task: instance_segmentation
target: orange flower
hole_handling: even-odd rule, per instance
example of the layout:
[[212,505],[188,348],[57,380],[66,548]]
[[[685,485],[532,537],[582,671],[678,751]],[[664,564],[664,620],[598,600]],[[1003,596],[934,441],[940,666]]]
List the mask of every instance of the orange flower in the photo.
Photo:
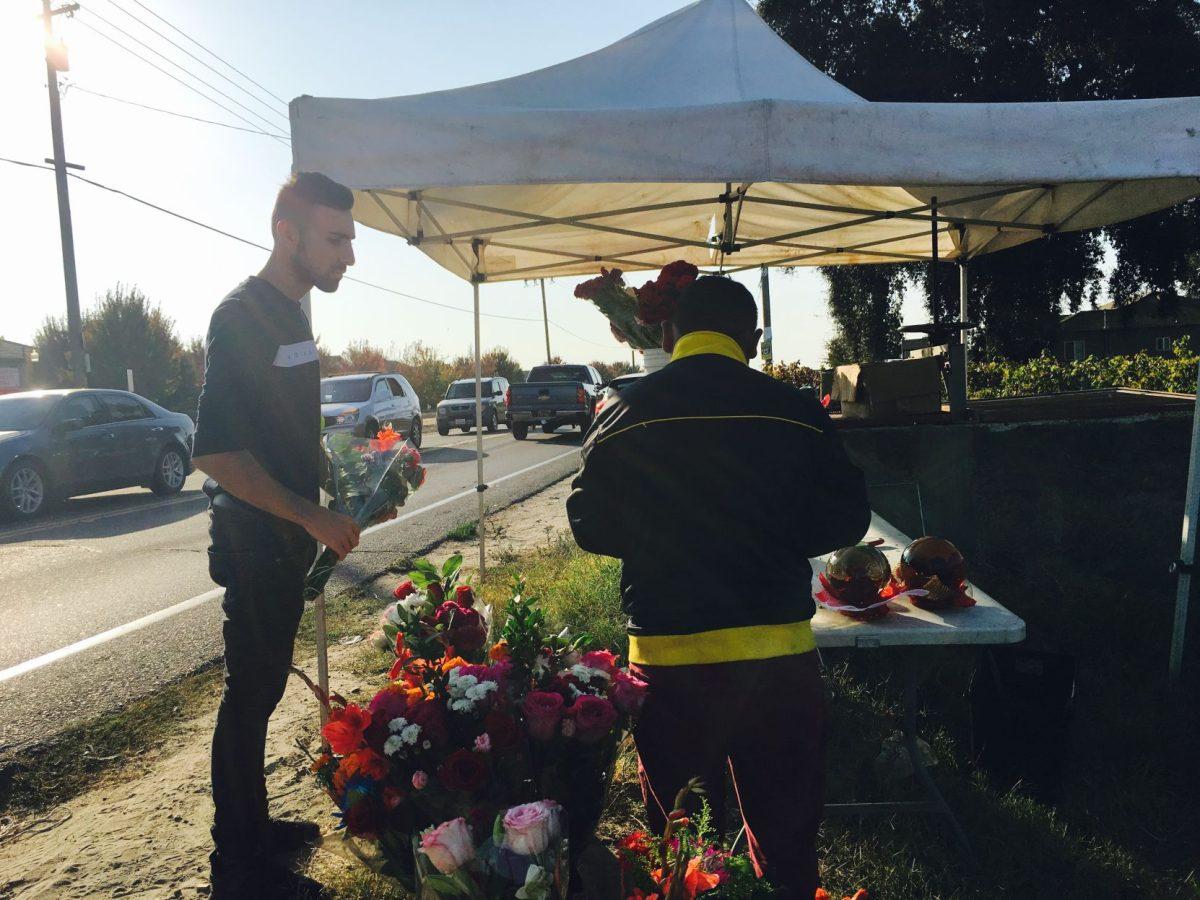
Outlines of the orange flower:
[[334,753],[344,756],[357,750],[363,744],[363,733],[371,723],[371,716],[369,712],[354,704],[347,704],[344,708],[332,710],[329,720],[321,731]]
[[508,659],[510,655],[509,646],[506,640],[502,639],[493,645],[488,652],[488,659],[493,662],[496,662]]
[[448,672],[457,667],[468,665],[466,660],[458,656],[455,656],[444,659],[441,665],[441,670],[444,672]]
[[818,887],[815,892],[814,900],[832,900],[831,895],[823,888]]
[[[700,857],[694,857],[689,860],[684,877],[684,887],[683,896],[684,900],[693,900],[700,893],[711,890],[719,885],[720,879],[716,874],[705,872],[702,868],[702,861]],[[662,886],[664,896],[671,896],[671,880],[669,876],[663,881],[663,869],[658,869],[651,872],[651,877]]]
[[327,766],[332,762],[332,757],[328,752],[323,752],[314,760],[310,768],[314,774],[325,768]]
[[340,794],[344,793],[345,787],[348,782],[354,775],[358,774],[378,780],[383,779],[388,774],[389,764],[387,760],[370,749],[362,749],[342,759],[334,775],[333,784],[336,791]]
[[369,442],[372,450],[380,452],[385,452],[389,450],[397,443],[402,440],[401,436],[389,426],[378,432],[377,436]]

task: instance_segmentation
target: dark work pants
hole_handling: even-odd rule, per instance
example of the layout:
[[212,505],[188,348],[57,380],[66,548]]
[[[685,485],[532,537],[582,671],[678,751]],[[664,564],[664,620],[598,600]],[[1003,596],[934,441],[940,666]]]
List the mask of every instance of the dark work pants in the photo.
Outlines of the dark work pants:
[[[816,652],[771,659],[704,665],[631,667],[650,685],[646,704],[634,730],[643,795],[650,827],[660,835],[678,792],[694,776],[705,782],[717,827],[723,827],[727,768],[732,777],[756,871],[770,880],[782,898],[811,899],[819,882],[815,844],[821,816],[827,722],[826,702]],[[693,812],[700,806],[695,796],[687,804]]]
[[224,684],[212,745],[212,788],[215,813],[212,837],[223,858],[248,857],[264,849],[268,816],[264,764],[268,720],[282,696],[292,662],[295,638],[303,608],[303,580],[315,555],[316,544],[300,530],[235,504],[227,495],[218,495],[211,506],[209,563],[211,579],[226,589],[223,602]]

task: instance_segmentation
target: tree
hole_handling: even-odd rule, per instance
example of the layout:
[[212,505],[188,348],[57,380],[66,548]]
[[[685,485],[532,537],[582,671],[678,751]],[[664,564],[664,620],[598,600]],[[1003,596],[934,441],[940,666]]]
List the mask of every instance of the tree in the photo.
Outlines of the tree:
[[622,375],[631,374],[640,371],[640,368],[629,362],[621,361],[610,363],[599,361],[593,361],[589,364],[597,370],[605,383],[609,382]]
[[410,383],[427,409],[435,408],[437,403],[444,395],[448,384],[456,377],[452,373],[451,367],[437,350],[421,342],[417,341],[408,345],[402,353],[398,365],[398,369]]
[[384,351],[365,340],[352,341],[342,355],[347,373],[361,373],[384,372],[391,370],[391,366]]
[[[1086,0],[1011,0],[1007,2],[954,4],[939,0],[761,0],[758,11],[769,24],[812,63],[868,100],[989,102],[1083,100],[1200,94],[1200,14],[1192,0],[1134,0],[1119,4],[1099,4]],[[1103,283],[1099,234],[1069,233],[972,260],[972,316],[983,324],[982,340],[993,351],[1026,359],[1054,337],[1062,302],[1075,309],[1086,300],[1094,300]],[[1171,210],[1105,229],[1118,255],[1109,288],[1121,302],[1151,289],[1200,293],[1196,263],[1200,254],[1200,208],[1194,200]],[[842,329],[861,327],[864,315],[885,314],[888,305],[877,299],[867,302],[879,285],[872,267],[856,267],[830,288],[830,302],[840,320],[837,348],[861,341]],[[928,265],[892,266],[930,295]],[[940,292],[946,310],[957,319],[957,285]],[[953,267],[945,266],[938,279],[954,279]],[[931,153],[943,151],[931,140]]]
[[827,344],[827,364],[833,366],[854,362],[867,362],[899,357],[901,348],[900,323],[901,292],[904,282],[903,274],[897,266],[884,265],[855,268],[848,267],[822,267],[822,274],[829,286],[829,309],[837,329],[835,335]]

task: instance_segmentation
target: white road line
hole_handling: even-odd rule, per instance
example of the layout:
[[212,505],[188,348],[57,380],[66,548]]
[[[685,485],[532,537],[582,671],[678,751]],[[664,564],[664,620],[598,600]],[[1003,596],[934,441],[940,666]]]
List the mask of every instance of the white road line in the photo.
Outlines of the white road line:
[[[68,658],[107,642],[160,622],[220,597],[224,589],[216,588],[153,613],[42,655],[25,661],[0,671],[0,684]],[[474,494],[476,490],[472,488],[408,513],[393,520],[364,530],[361,534],[366,535],[401,523]],[[495,486],[580,452],[577,448],[490,481],[488,486]]]

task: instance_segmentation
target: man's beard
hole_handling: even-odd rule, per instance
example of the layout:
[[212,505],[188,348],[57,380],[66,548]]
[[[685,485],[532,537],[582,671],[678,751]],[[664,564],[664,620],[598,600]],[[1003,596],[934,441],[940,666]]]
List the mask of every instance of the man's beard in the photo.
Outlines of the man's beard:
[[296,275],[306,282],[310,283],[322,292],[331,293],[335,292],[345,271],[344,267],[322,273],[315,272],[304,260],[304,244],[302,239],[291,259]]

